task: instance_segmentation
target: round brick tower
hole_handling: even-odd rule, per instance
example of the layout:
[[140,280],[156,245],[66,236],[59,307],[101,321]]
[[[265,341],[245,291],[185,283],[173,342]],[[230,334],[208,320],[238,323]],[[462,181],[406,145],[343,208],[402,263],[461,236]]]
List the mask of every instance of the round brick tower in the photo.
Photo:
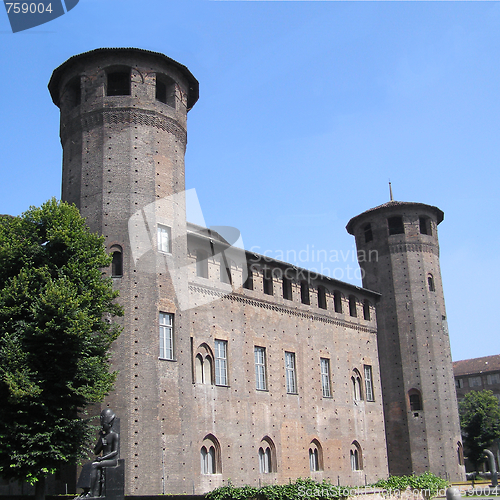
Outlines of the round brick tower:
[[347,225],[347,231],[355,236],[364,287],[383,294],[377,308],[378,342],[390,474],[399,475],[430,471],[438,475],[456,480],[463,478],[464,468],[459,462],[461,439],[443,292],[440,270],[437,228],[444,215],[440,209],[425,204],[391,201],[352,218]]
[[[167,451],[169,456],[181,456],[184,450],[180,412],[190,412],[189,401],[180,402],[180,394],[191,389],[191,379],[182,375],[190,371],[189,318],[179,308],[179,293],[187,293],[187,279],[181,275],[187,249],[184,191],[185,187],[184,164],[187,113],[198,99],[198,82],[186,67],[162,54],[133,48],[95,50],[72,57],[54,71],[49,84],[52,99],[61,111],[60,133],[63,150],[62,199],[76,204],[92,230],[104,235],[107,249],[113,256],[113,264],[108,271],[120,293],[119,303],[124,307],[123,332],[113,346],[112,368],[119,371],[115,389],[105,401],[121,419],[121,456],[126,458],[126,495],[157,494],[169,486],[164,465]],[[170,479],[181,480],[191,471],[179,460],[169,466]],[[175,314],[175,351],[171,333]],[[153,353],[150,347],[157,345],[160,330],[160,348]],[[178,273],[168,272],[174,266]]]

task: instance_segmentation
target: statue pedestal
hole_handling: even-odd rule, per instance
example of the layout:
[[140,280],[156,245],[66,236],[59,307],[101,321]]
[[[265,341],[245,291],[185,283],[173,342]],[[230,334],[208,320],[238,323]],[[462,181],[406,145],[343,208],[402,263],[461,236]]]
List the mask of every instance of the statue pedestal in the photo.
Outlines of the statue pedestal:
[[[118,459],[118,464],[113,467],[105,467],[101,469],[103,474],[102,481],[101,497],[94,497],[86,496],[86,493],[76,498],[80,499],[91,500],[124,500],[124,459]],[[77,483],[77,487],[83,489],[88,492],[91,486],[90,479],[91,463],[89,462],[83,466],[80,476]]]

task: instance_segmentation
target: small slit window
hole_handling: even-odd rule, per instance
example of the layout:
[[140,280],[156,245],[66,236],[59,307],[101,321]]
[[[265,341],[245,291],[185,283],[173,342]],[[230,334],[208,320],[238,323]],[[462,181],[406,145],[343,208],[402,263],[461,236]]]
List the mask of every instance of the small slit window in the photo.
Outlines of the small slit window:
[[123,254],[121,246],[115,245],[111,248],[112,256],[112,277],[118,278],[123,276]]
[[129,68],[127,69],[112,71],[108,72],[107,77],[107,96],[122,96],[131,95],[131,72]]
[[244,282],[243,283],[243,288],[250,290],[253,290],[253,274],[252,269],[250,265],[247,265],[247,274]]
[[196,276],[204,278],[208,278],[208,256],[206,251],[197,249],[196,252]]
[[221,253],[220,258],[220,281],[223,283],[231,284],[232,283],[231,274],[231,265],[230,261],[226,259],[223,253]]
[[387,219],[388,221],[388,227],[389,235],[404,234],[404,227],[403,220],[401,216],[395,216]]
[[427,278],[428,283],[428,287],[429,291],[434,292],[435,290],[434,278],[433,277],[430,273]]
[[409,398],[410,410],[412,412],[417,412],[423,410],[421,396],[420,392],[416,389],[411,389],[408,393]]

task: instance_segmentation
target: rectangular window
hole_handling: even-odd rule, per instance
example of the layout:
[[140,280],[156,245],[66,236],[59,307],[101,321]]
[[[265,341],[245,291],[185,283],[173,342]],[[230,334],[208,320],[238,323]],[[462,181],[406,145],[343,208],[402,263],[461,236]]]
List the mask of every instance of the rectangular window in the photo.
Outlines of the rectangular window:
[[287,393],[292,394],[297,394],[296,374],[295,365],[295,353],[289,352],[285,352],[285,357],[286,379],[286,387]]
[[469,387],[479,387],[482,385],[481,378],[480,376],[476,377],[473,377],[469,378]]
[[215,367],[216,385],[226,386],[228,385],[227,370],[227,341],[223,340],[215,340]]
[[321,375],[322,389],[323,397],[327,398],[331,398],[330,377],[330,363],[329,359],[323,358],[320,359],[321,365]]
[[171,253],[171,231],[170,227],[165,226],[161,225],[158,225],[158,233],[157,237],[158,241],[158,251],[166,253]]
[[488,374],[487,377],[487,384],[489,385],[500,384],[500,374],[498,373],[494,373],[496,374]]
[[266,379],[266,363],[265,348],[261,347],[255,347],[254,350],[255,361],[256,379],[256,390],[267,390]]
[[372,366],[370,365],[364,365],[365,390],[366,400],[367,401],[374,401],[373,385],[372,376]]
[[463,379],[455,379],[455,385],[457,389],[463,388]]
[[159,333],[160,349],[160,353],[159,357],[162,359],[173,360],[174,358],[173,347],[173,314],[165,313],[160,313],[159,318]]

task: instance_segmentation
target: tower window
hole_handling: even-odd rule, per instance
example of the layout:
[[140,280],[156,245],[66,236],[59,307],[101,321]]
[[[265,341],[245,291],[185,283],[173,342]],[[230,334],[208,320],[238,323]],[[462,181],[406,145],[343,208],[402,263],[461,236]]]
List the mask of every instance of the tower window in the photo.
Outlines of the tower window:
[[419,224],[420,234],[431,235],[432,235],[432,230],[429,218],[421,216],[420,218],[419,216]]
[[372,231],[371,224],[366,224],[363,229],[364,231],[365,243],[371,242],[373,239],[373,233]]
[[351,468],[352,471],[358,471],[363,469],[362,460],[362,454],[360,444],[356,442],[358,441],[354,441],[351,446],[350,454]]
[[353,391],[353,397],[354,401],[361,401],[362,399],[361,380],[361,376],[357,369],[355,369],[351,378],[352,387]]
[[404,227],[403,220],[401,216],[395,216],[387,219],[388,221],[388,225],[389,235],[402,234],[404,234]]
[[117,245],[113,245],[111,249],[112,253],[112,277],[123,277],[123,255],[121,246]]
[[131,95],[131,75],[130,68],[126,70],[115,71],[107,73],[107,96],[118,96]]
[[200,451],[201,467],[201,474],[217,474],[222,472],[221,462],[220,455],[220,445],[217,439],[213,435],[209,435],[204,438],[203,444]]
[[412,389],[408,392],[409,398],[410,410],[413,412],[417,412],[423,410],[420,392],[416,389]]
[[250,265],[247,265],[247,273],[245,281],[243,283],[243,288],[250,290],[253,290],[253,274],[252,269]]
[[81,80],[80,76],[76,76],[67,84],[66,91],[65,100],[71,110],[72,109],[77,106],[81,104]]
[[230,261],[229,261],[225,258],[224,253],[221,253],[220,258],[220,281],[223,283],[231,284],[232,283],[231,276],[231,270],[230,265],[231,267]]
[[165,253],[171,253],[171,228],[167,226],[158,225],[157,235],[158,241],[158,251]]
[[435,290],[434,278],[433,277],[431,274],[429,274],[427,280],[428,281],[428,285],[429,291],[434,292]]
[[266,437],[262,439],[258,452],[259,460],[259,472],[265,474],[269,473],[276,472],[276,455],[275,448],[274,444],[270,438],[266,436]]
[[175,108],[175,83],[172,79],[165,75],[157,74],[156,77],[156,100]]

